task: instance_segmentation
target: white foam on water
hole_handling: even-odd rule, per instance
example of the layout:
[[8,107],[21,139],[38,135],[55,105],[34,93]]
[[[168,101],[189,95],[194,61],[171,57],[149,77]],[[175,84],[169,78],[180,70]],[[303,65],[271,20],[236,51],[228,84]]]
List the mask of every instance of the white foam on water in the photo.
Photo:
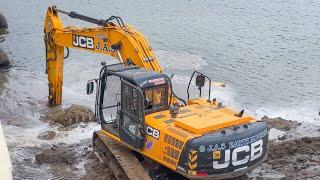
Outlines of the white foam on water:
[[[95,123],[90,123],[83,128],[78,127],[69,131],[62,131],[57,129],[57,126],[53,126],[40,120],[42,115],[49,108],[45,106],[48,94],[48,86],[46,74],[31,73],[23,70],[12,69],[7,73],[6,77],[9,83],[4,83],[5,88],[3,90],[0,96],[0,119],[9,124],[3,124],[3,129],[9,146],[17,148],[20,147],[34,147],[61,142],[68,143],[79,143],[81,139],[91,138],[94,130],[98,130],[100,126]],[[68,106],[71,104],[79,104],[88,106],[93,109],[94,107],[95,94],[88,96],[85,92],[86,81],[93,76],[97,77],[99,73],[93,72],[95,68],[94,65],[98,66],[100,71],[100,62],[91,62],[91,66],[81,73],[79,72],[82,66],[83,67],[86,62],[81,63],[74,63],[78,65],[66,65],[64,82],[66,82],[63,87],[63,106]],[[47,130],[54,130],[58,135],[52,140],[42,140],[37,137],[39,133],[46,131]],[[72,75],[73,70],[79,71],[76,76]],[[72,70],[71,66],[75,69]]]
[[98,124],[94,122],[86,124],[83,128],[80,124],[78,127],[68,131],[69,130],[58,130],[59,128],[57,127],[52,129],[57,133],[57,136],[49,142],[53,143],[51,144],[62,143],[70,144],[79,143],[81,140],[86,139],[91,139],[92,137],[93,132],[101,129],[101,126]]
[[201,55],[193,54],[186,52],[178,52],[162,50],[157,50],[156,52],[158,59],[159,57],[159,62],[165,70],[168,69],[168,70],[172,69],[179,70],[197,70],[202,68],[200,67],[206,66],[208,65],[205,60]]
[[[58,127],[60,126],[53,126],[43,122],[39,122],[38,126],[30,128],[13,126],[7,125],[2,127],[6,133],[5,132],[6,141],[11,145],[9,146],[17,148],[22,147],[37,147],[41,146],[45,144],[49,145],[51,144],[64,143],[69,144],[80,143],[84,139],[88,139],[92,138],[92,133],[95,131],[100,129],[100,125],[94,122],[86,124],[82,127],[80,125],[70,130],[63,130]],[[56,132],[56,136],[51,140],[43,140],[38,138],[39,134],[48,130]]]
[[295,106],[289,108],[283,107],[282,108],[276,107],[260,108],[256,110],[257,117],[261,117],[265,115],[272,118],[279,117],[290,120],[294,120],[300,122],[306,122],[315,124],[319,125],[320,119],[319,111],[320,111],[315,104],[304,103],[299,106],[300,107]]
[[35,147],[40,146],[44,143],[46,144],[47,142],[38,141],[40,140],[37,137],[38,133],[42,131],[44,129],[46,129],[46,124],[45,126],[43,122],[39,122],[39,124],[38,125],[31,128],[20,127],[14,126],[9,125],[3,126],[3,128],[5,132],[6,142],[7,140],[9,146],[16,148],[20,148],[21,147],[25,148],[26,147],[31,147],[31,148]]
[[225,86],[227,87],[213,87],[211,91],[212,97],[216,98],[218,102],[222,102],[223,105],[230,106],[235,106],[236,102],[235,104],[234,98],[236,95],[234,91],[233,91],[231,87]]

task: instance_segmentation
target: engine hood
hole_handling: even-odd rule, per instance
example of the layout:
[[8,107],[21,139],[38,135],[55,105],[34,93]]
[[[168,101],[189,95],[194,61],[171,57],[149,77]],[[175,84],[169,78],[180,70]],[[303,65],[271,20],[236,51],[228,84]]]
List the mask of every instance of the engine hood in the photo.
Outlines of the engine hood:
[[210,132],[227,127],[234,126],[241,124],[253,122],[256,120],[249,116],[245,116],[239,117],[234,115],[239,113],[227,107],[222,108],[218,108],[209,104],[205,105],[193,104],[195,105],[190,105],[186,107],[181,108],[180,112],[174,122],[174,125],[187,130],[195,134],[205,134],[206,132]]

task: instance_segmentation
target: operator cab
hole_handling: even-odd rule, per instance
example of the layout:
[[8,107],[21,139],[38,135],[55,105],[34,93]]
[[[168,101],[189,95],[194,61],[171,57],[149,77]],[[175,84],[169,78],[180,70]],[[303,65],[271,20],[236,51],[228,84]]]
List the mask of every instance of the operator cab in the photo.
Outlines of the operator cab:
[[[165,74],[147,70],[133,65],[125,65],[120,63],[106,66],[104,65],[100,72],[99,80],[95,80],[98,84],[95,108],[95,113],[97,121],[101,124],[102,128],[108,132],[111,133],[135,148],[138,149],[142,148],[145,134],[145,125],[144,118],[146,114],[166,110],[168,110],[171,98],[171,94],[169,94],[170,80]],[[90,94],[93,92],[94,83],[93,79],[87,83],[87,93]]]
[[[133,69],[123,71],[120,73],[123,77],[123,79],[130,83],[134,85],[138,88],[141,89],[143,96],[144,114],[149,114],[153,112],[161,111],[165,110],[169,108],[169,104],[168,100],[169,96],[168,94],[169,84],[169,78],[164,74],[146,70],[147,69],[133,67]],[[129,97],[132,95],[130,94],[129,94],[124,95]]]
[[[145,115],[162,111],[169,110],[171,102],[172,96],[184,103],[186,106],[186,102],[182,99],[173,94],[170,78],[165,74],[152,71],[132,65],[119,63],[120,64],[104,65],[101,70],[99,79],[89,81],[87,85],[87,94],[92,94],[95,80],[98,84],[96,95],[95,114],[96,120],[101,124],[102,129],[120,138],[120,140],[125,142],[138,150],[142,148],[144,143],[146,132]],[[189,93],[190,86],[193,79],[196,79],[196,85],[199,91],[199,96],[201,99],[202,93],[202,89],[205,83],[205,79],[208,79],[209,85],[212,84],[210,78],[196,71],[191,76],[187,89],[188,99],[190,98]],[[210,101],[210,86],[209,86],[208,97],[208,101]]]

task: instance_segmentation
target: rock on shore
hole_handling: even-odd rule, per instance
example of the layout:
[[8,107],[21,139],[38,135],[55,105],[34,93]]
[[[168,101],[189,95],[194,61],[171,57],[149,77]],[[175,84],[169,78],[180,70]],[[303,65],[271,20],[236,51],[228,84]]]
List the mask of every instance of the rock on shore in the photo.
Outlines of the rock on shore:
[[7,29],[8,27],[8,25],[6,20],[3,14],[0,12],[0,29]]
[[10,66],[10,62],[8,57],[6,53],[0,48],[0,69],[9,67]]
[[43,118],[44,121],[48,121],[59,124],[65,127],[78,123],[85,122],[83,123],[94,121],[95,117],[93,112],[92,111],[89,107],[78,105],[74,105],[74,104],[67,108],[65,108],[57,107],[50,110],[49,111]]

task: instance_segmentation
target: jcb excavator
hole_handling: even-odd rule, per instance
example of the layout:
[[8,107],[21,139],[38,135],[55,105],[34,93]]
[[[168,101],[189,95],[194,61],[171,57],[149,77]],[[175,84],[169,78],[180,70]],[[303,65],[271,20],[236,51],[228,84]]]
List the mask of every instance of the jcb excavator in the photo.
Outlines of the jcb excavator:
[[[53,6],[48,8],[45,21],[44,36],[46,48],[46,58],[49,83],[49,105],[54,106],[61,104],[63,72],[64,48],[76,48],[112,56],[120,61],[118,64],[107,65],[103,63],[98,79],[88,81],[86,93],[91,94],[94,90],[94,83],[97,83],[95,111],[96,120],[101,124],[101,130],[93,133],[93,146],[99,158],[105,162],[113,172],[116,179],[141,179],[160,178],[151,174],[152,170],[159,168],[165,168],[191,179],[229,178],[245,174],[258,165],[266,158],[268,133],[266,124],[244,114],[244,111],[237,112],[223,105],[210,97],[211,78],[197,71],[193,72],[187,89],[188,97],[186,101],[175,95],[171,82],[171,78],[165,74],[147,40],[131,26],[123,23],[122,19],[116,15],[106,19],[98,19],[82,15],[75,12],[66,12]],[[62,13],[72,17],[98,25],[90,28],[64,27],[58,13]],[[199,91],[199,98],[190,98],[192,93],[189,88],[195,84]],[[203,98],[203,92],[208,92],[207,98]],[[209,87],[208,91],[202,91],[204,87]]]

